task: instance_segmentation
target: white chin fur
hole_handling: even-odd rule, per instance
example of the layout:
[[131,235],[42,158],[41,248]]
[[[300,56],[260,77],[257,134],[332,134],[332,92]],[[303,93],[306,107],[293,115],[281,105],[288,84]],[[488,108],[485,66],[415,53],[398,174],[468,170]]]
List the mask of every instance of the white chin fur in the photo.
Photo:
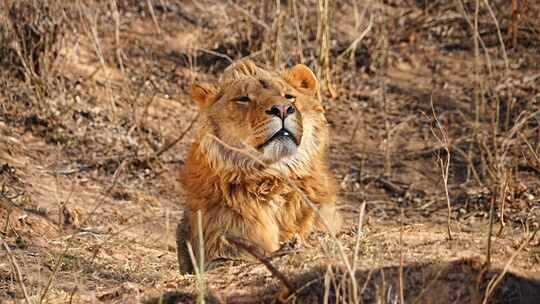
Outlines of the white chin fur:
[[286,157],[291,156],[297,152],[298,147],[292,139],[286,138],[281,138],[273,141],[267,144],[263,149],[262,159],[267,163],[274,163]]

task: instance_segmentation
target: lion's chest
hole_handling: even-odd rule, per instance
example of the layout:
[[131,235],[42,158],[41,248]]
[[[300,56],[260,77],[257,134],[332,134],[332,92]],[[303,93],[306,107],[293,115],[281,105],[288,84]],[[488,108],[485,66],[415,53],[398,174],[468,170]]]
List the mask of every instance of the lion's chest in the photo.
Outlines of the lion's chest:
[[228,185],[224,191],[224,195],[229,205],[234,208],[248,209],[253,212],[258,212],[272,216],[283,216],[288,213],[295,212],[303,206],[300,194],[291,187],[282,181],[273,179],[266,179],[264,180],[254,181],[249,183],[233,184]]

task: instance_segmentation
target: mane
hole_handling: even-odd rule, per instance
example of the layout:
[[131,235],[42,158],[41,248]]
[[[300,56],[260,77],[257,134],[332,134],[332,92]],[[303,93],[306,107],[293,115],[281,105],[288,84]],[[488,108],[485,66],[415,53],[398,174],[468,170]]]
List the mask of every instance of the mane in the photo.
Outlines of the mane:
[[[206,156],[209,166],[215,171],[226,175],[231,179],[236,179],[248,177],[257,177],[275,175],[276,170],[286,175],[302,176],[308,174],[314,160],[322,156],[325,146],[325,139],[328,135],[326,130],[316,125],[317,119],[323,125],[327,124],[325,118],[315,115],[310,117],[314,120],[304,120],[304,137],[297,153],[274,164],[261,166],[260,161],[256,159],[256,152],[246,145],[231,147],[207,134],[208,130],[204,130],[199,134],[200,138],[199,148]],[[238,81],[269,79],[275,77],[281,77],[279,73],[265,70],[249,60],[243,60],[233,64],[224,71],[218,82],[219,94]]]
[[269,78],[276,75],[257,66],[253,61],[249,60],[242,60],[232,64],[226,68],[219,80],[219,86],[222,90],[235,83],[235,82],[252,79],[253,80],[263,78]]

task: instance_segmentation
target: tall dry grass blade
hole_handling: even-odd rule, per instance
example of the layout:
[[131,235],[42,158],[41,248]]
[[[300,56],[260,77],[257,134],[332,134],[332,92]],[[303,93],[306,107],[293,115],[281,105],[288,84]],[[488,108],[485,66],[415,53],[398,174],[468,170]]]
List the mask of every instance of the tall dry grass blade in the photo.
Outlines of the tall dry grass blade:
[[494,207],[496,199],[496,193],[493,193],[492,196],[490,204],[488,228],[487,239],[486,257],[485,266],[489,268],[491,264],[491,259],[492,237],[493,223],[493,219]]
[[162,33],[159,23],[155,14],[154,8],[153,4],[151,0],[146,0],[147,5],[156,31],[159,36],[162,36]]
[[199,252],[198,261],[195,255],[193,248],[190,242],[186,241],[188,252],[192,263],[196,278],[197,286],[197,304],[204,304],[205,300],[206,292],[204,274],[204,241],[202,223],[202,214],[199,209],[197,212],[197,220],[198,242]]
[[274,49],[273,64],[275,69],[278,69],[280,67],[281,39],[282,23],[281,0],[276,0],[275,2],[276,8],[275,15],[276,15],[275,19],[274,28],[275,32],[274,43]]
[[[337,60],[341,60],[342,58],[348,54],[349,54],[349,61],[351,64],[354,62],[358,45],[367,35],[371,30],[373,28],[374,20],[374,14],[370,14],[368,25],[366,27],[358,36],[349,46],[346,50],[341,53],[337,58]],[[364,9],[364,13],[365,15],[366,8]]]
[[534,232],[524,239],[516,251],[512,255],[508,260],[504,267],[502,272],[497,276],[493,277],[489,283],[486,289],[484,297],[482,304],[487,304],[489,299],[491,295],[502,280],[508,271],[511,265],[519,253],[525,248],[540,229],[539,226]]
[[302,33],[300,27],[300,21],[298,13],[297,3],[296,0],[292,0],[291,2],[292,12],[295,24],[296,35],[297,45],[297,52],[299,57],[300,63],[304,63],[305,62],[303,54]]
[[111,8],[114,21],[115,25],[115,33],[116,55],[118,64],[122,75],[126,75],[125,71],[123,59],[123,54],[121,42],[120,37],[120,14],[118,10],[118,6],[116,0],[111,0]]
[[435,111],[433,100],[433,94],[430,99],[431,102],[432,114],[435,121],[438,129],[441,135],[440,136],[436,134],[435,130],[431,128],[432,133],[442,147],[443,147],[446,154],[446,159],[444,160],[438,154],[438,163],[441,170],[441,175],[442,175],[445,194],[445,198],[447,203],[447,227],[448,239],[452,241],[451,218],[451,214],[452,210],[448,186],[449,170],[451,158],[450,149],[450,144],[447,131],[442,125],[439,120]]
[[382,24],[382,47],[383,51],[382,56],[382,68],[380,69],[379,80],[382,91],[382,96],[381,111],[383,116],[384,126],[383,155],[384,153],[383,174],[386,178],[392,175],[392,162],[390,146],[391,136],[391,130],[389,117],[389,102],[387,96],[387,88],[386,79],[388,75],[389,61],[389,32],[387,22],[382,12],[381,14]]
[[[480,0],[475,0],[475,12],[473,22],[466,11],[462,0],[457,0],[458,6],[462,12],[470,27],[473,32],[474,56],[474,63],[473,74],[474,76],[473,101],[470,105],[470,110],[474,115],[474,122],[472,127],[473,131],[473,138],[479,147],[480,137],[479,139],[480,133],[478,130],[480,115],[480,98],[481,91],[479,87],[480,85],[480,49],[479,45],[481,41],[478,29],[478,17],[480,5]],[[472,160],[474,152],[474,146],[470,145],[467,152],[467,157]],[[467,167],[467,180],[471,179],[470,178],[472,168]],[[483,168],[480,169],[483,173]]]
[[501,236],[504,229],[506,225],[505,220],[505,211],[506,203],[507,199],[506,199],[508,191],[510,178],[509,175],[513,174],[510,172],[506,172],[504,176],[504,180],[503,184],[504,184],[502,191],[501,199],[500,212],[500,224],[501,224],[498,232],[497,233],[498,236]]
[[205,256],[204,245],[203,227],[202,224],[202,214],[200,210],[198,210],[197,213],[197,223],[199,247],[199,261],[198,265],[199,269],[199,273],[202,275],[204,272],[204,254]]
[[[503,37],[501,32],[500,25],[494,12],[488,0],[483,0],[492,18],[496,28],[500,46],[503,55],[503,59],[505,64],[505,76],[509,76],[510,68],[509,61]],[[495,109],[495,118],[492,124],[492,132],[493,136],[494,146],[497,147],[496,141],[498,130],[500,123],[500,105],[501,101],[498,95],[495,95],[495,100],[496,104]],[[513,106],[512,103],[514,102],[510,102],[509,109],[507,109],[506,127],[507,129],[510,121],[510,114],[512,111]],[[513,100],[511,94],[512,94],[509,90],[508,95],[508,100]]]
[[199,270],[197,260],[194,254],[194,252],[191,243],[188,241],[186,244],[191,260],[194,266],[193,268],[194,270],[197,282],[197,293],[198,291],[197,302],[199,304],[204,304],[205,302],[204,295],[204,291],[201,287],[201,281],[203,277]]
[[330,290],[331,286],[332,270],[330,266],[331,265],[327,265],[327,271],[325,272],[324,281],[324,287],[323,302],[324,304],[328,304],[329,302]]
[[316,71],[317,78],[321,80],[322,87],[319,88],[319,98],[322,99],[321,92],[326,90],[333,99],[336,95],[331,83],[330,58],[330,37],[329,14],[329,4],[330,0],[317,0],[317,31],[316,40],[319,47],[318,65]]
[[399,246],[400,249],[399,254],[400,263],[399,266],[399,294],[400,304],[405,304],[404,295],[404,290],[403,269],[404,262],[403,253],[403,240],[404,218],[404,212],[402,207],[400,210],[400,221]]
[[[520,132],[519,135],[520,137],[526,145],[528,149],[536,164],[537,165],[532,167],[537,170],[540,174],[540,158],[539,154],[535,149],[530,142],[525,136],[524,134]],[[538,132],[540,132],[540,125],[538,128]],[[540,138],[538,143],[540,144]]]
[[22,291],[26,304],[31,304],[30,299],[25,286],[20,268],[11,251],[9,247],[0,234],[0,241],[1,241],[4,248],[5,249],[11,263],[16,274],[17,280]]
[[497,30],[497,36],[499,40],[499,42],[501,46],[501,50],[502,52],[505,65],[505,72],[508,73],[510,68],[509,65],[509,61],[504,40],[502,36],[500,25],[496,16],[488,0],[484,0],[484,2],[492,18]]
[[110,108],[113,118],[115,122],[117,113],[116,105],[117,101],[113,92],[111,81],[111,75],[110,71],[107,67],[104,52],[99,35],[99,31],[98,12],[91,13],[89,8],[85,6],[81,3],[79,3],[79,11],[81,15],[85,17],[86,24],[85,29],[92,42],[92,46],[96,55],[97,56],[102,70],[103,70],[105,77],[105,82],[106,90],[110,103]]
[[357,226],[357,232],[355,245],[353,261],[352,264],[353,270],[355,270],[357,264],[359,251],[360,247],[361,239],[363,236],[363,230],[362,228],[364,215],[365,213],[366,202],[364,201],[360,207],[360,209]]
[[473,28],[474,34],[474,74],[475,84],[474,89],[475,93],[475,106],[474,110],[475,116],[475,136],[479,136],[477,128],[478,128],[481,112],[481,107],[480,103],[481,97],[480,80],[481,82],[480,75],[481,71],[480,70],[481,66],[480,59],[480,54],[479,41],[480,37],[479,32],[479,18],[480,4],[480,0],[475,0],[475,9],[473,22],[474,26]]
[[517,47],[518,35],[518,23],[519,15],[518,4],[518,0],[511,0],[511,14],[512,18],[511,19],[511,23],[509,29],[512,36],[512,47],[515,49]]

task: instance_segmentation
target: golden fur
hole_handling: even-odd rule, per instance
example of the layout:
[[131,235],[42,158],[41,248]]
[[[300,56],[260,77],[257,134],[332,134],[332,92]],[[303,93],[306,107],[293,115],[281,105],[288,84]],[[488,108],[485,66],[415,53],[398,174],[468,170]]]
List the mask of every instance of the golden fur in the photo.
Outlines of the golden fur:
[[301,195],[291,187],[289,181],[293,182],[321,212],[326,221],[337,230],[341,221],[335,207],[336,193],[335,179],[328,168],[325,156],[328,139],[328,130],[323,107],[314,95],[317,89],[317,81],[310,69],[303,65],[298,65],[280,74],[262,69],[250,61],[242,61],[228,67],[216,86],[194,85],[191,90],[191,96],[199,106],[201,121],[195,141],[188,154],[180,179],[186,194],[184,218],[177,228],[178,255],[181,272],[191,272],[192,268],[185,242],[191,242],[195,253],[199,252],[197,245],[197,211],[201,210],[204,241],[205,262],[221,259],[250,259],[249,255],[229,244],[222,236],[226,233],[250,240],[268,253],[278,250],[281,244],[295,235],[305,237],[317,223],[315,211],[301,199]]

